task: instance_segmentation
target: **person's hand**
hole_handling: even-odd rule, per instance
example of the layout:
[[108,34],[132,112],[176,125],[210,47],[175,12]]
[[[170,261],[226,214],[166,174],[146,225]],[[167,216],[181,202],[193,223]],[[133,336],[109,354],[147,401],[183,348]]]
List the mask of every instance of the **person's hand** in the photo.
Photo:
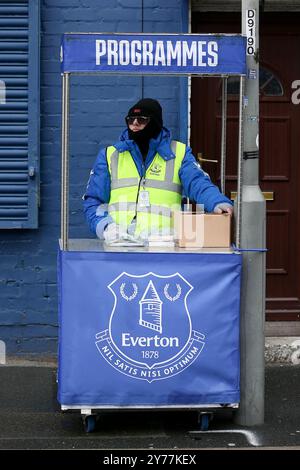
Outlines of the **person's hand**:
[[227,203],[218,203],[214,208],[213,212],[217,214],[227,213],[231,215],[233,214],[233,207],[231,204]]
[[104,239],[106,243],[111,243],[121,238],[122,234],[126,234],[127,233],[125,229],[119,225],[114,222],[108,225],[104,231],[103,234]]

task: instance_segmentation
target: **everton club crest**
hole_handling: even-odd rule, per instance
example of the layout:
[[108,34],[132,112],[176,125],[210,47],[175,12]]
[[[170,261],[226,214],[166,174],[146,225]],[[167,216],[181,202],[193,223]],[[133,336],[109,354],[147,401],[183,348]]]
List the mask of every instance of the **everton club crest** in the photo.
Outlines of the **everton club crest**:
[[193,330],[190,316],[187,305],[187,298],[193,287],[181,274],[175,273],[169,276],[163,276],[150,272],[146,274],[137,276],[123,272],[107,286],[114,296],[114,306],[110,318],[108,328],[96,334],[96,345],[100,353],[107,362],[119,372],[136,379],[145,380],[149,382],[168,378],[181,373],[195,361],[203,349],[205,336],[197,331]]

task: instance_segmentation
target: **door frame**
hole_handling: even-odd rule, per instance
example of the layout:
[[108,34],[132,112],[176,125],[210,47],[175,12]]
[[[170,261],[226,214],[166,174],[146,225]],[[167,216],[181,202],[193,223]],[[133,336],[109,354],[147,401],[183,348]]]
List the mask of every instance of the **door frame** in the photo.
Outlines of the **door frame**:
[[[290,320],[282,320],[275,318],[266,322],[266,336],[300,336],[300,319],[291,318]],[[198,2],[192,0],[190,4],[191,10],[190,15],[191,23],[190,27],[192,30],[192,13],[201,12],[205,12],[207,16],[211,17],[212,24],[216,13],[224,13],[224,9],[220,1],[210,1]],[[300,9],[300,0],[295,4],[287,8],[286,2],[281,2],[281,7],[277,5],[270,5],[266,11],[271,12],[277,12],[281,11],[280,8],[285,12],[288,18],[290,12],[299,12],[295,16],[299,17]],[[233,11],[236,15],[240,10],[240,1],[231,2],[225,10],[227,14]],[[189,107],[191,111],[192,98],[190,91]],[[274,19],[276,22],[276,15],[274,15]],[[293,20],[297,18],[290,16]],[[193,125],[190,121],[190,127]],[[217,18],[215,22],[219,22]],[[190,111],[189,115],[192,116]]]

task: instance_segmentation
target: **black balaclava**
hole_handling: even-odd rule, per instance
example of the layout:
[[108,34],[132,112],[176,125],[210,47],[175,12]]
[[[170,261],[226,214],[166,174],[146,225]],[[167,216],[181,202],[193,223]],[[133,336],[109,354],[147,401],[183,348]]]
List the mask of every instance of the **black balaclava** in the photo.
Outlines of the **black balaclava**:
[[145,158],[148,152],[149,146],[149,142],[151,138],[156,138],[159,134],[163,126],[162,113],[162,109],[158,101],[150,98],[144,98],[137,102],[128,112],[128,116],[143,116],[150,117],[150,121],[142,131],[132,132],[128,126],[129,139],[134,140],[139,147],[142,155]]

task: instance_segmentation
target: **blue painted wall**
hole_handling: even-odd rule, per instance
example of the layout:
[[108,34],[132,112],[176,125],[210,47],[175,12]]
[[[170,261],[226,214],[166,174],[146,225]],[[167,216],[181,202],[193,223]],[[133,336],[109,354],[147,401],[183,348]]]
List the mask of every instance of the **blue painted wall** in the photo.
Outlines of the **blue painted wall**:
[[[39,226],[38,230],[2,230],[0,236],[1,271],[0,276],[0,339],[5,341],[8,355],[42,355],[57,354],[57,299],[56,266],[57,243],[60,233],[60,178],[61,126],[61,79],[59,69],[59,48],[62,32],[187,32],[188,0],[57,0],[42,0],[41,5],[41,183]],[[116,141],[124,126],[124,117],[134,102],[143,96],[157,98],[164,108],[164,122],[172,131],[174,138],[185,140],[187,127],[187,101],[186,78],[118,77],[72,77],[71,104],[71,189],[70,193],[71,225],[71,237],[89,237],[82,212],[81,199],[90,170],[99,148]]]

